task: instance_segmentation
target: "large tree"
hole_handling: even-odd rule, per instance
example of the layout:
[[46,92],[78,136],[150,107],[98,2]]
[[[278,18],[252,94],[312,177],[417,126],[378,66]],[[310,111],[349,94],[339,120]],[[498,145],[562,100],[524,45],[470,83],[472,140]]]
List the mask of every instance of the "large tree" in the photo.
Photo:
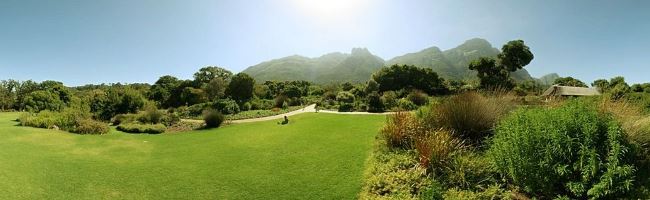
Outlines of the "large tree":
[[175,89],[179,87],[180,83],[178,78],[168,75],[159,78],[151,88],[150,90],[149,99],[153,100],[158,103],[162,107],[169,107],[173,105],[173,104],[170,100],[173,95],[179,95],[173,93]]
[[194,78],[197,83],[197,86],[202,86],[203,84],[207,84],[211,82],[212,80],[216,78],[220,78],[225,81],[227,81],[232,77],[233,73],[223,68],[215,66],[209,66],[199,69],[199,71],[194,74]]
[[512,89],[515,85],[510,77],[510,73],[518,70],[529,64],[534,58],[534,56],[527,45],[525,45],[523,40],[514,40],[505,44],[502,48],[501,53],[497,55],[497,59],[482,57],[471,62],[469,66],[470,70],[474,70],[478,72],[478,76],[480,80],[481,88],[499,88]]
[[403,89],[412,90],[414,89],[423,91],[429,94],[437,94],[446,92],[446,88],[444,84],[444,80],[438,76],[438,74],[434,72],[429,68],[420,68],[410,65],[394,65],[389,67],[385,67],[371,76],[372,80],[378,84],[378,89],[380,92],[389,91],[395,91]]
[[553,84],[556,85],[566,86],[579,87],[588,87],[585,83],[579,80],[572,77],[565,77],[563,78],[559,78],[555,80]]
[[243,73],[238,73],[232,77],[227,89],[227,94],[235,100],[241,103],[250,99],[253,97],[253,91],[255,83],[255,80],[247,74]]
[[469,69],[477,71],[477,75],[480,80],[480,84],[481,88],[487,89],[504,88],[509,89],[513,88],[515,84],[509,75],[511,73],[507,69],[502,66],[496,64],[497,62],[494,58],[482,57],[477,60],[472,61],[469,65]]

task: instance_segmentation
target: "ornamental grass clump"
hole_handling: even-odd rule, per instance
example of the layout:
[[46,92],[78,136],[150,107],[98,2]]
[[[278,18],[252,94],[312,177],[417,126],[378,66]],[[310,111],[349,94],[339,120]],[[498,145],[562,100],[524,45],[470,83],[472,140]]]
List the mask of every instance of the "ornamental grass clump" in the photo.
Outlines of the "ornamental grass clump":
[[425,116],[424,120],[429,128],[441,128],[453,131],[456,136],[470,144],[482,144],[483,140],[492,134],[494,125],[506,114],[512,109],[512,103],[503,98],[495,97],[486,97],[474,92],[469,92],[454,96],[439,104],[434,104]]
[[512,183],[531,195],[546,198],[564,197],[578,199],[622,198],[629,194],[636,185],[634,181],[637,169],[631,161],[630,146],[625,140],[623,128],[609,115],[598,111],[597,106],[577,100],[573,100],[557,108],[544,108],[522,109],[517,111],[500,122],[491,141],[487,154],[497,171],[504,176]]

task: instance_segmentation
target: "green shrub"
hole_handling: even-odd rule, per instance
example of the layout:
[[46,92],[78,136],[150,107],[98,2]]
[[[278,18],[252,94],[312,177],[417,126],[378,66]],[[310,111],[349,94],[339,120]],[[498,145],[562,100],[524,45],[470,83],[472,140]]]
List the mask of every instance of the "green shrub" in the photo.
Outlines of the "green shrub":
[[354,105],[350,103],[341,103],[339,106],[338,111],[341,112],[349,112],[354,111]]
[[430,128],[442,128],[451,130],[461,138],[473,144],[481,144],[484,139],[492,134],[494,125],[511,109],[510,102],[506,101],[501,98],[488,98],[476,93],[466,93],[454,96],[439,104],[434,104],[430,111],[432,113],[425,115],[430,118],[424,120]]
[[144,111],[138,114],[138,118],[137,118],[139,122],[147,124],[156,124],[161,123],[162,120],[165,114],[165,113],[159,110],[158,111],[155,107],[152,107],[148,108]]
[[23,114],[19,119],[21,127],[22,126],[27,126],[39,128],[54,128],[55,126],[59,127],[56,124],[58,120],[57,115],[56,117],[56,112],[52,112],[47,110],[45,110],[38,113],[37,114],[27,113]]
[[117,126],[117,130],[129,133],[142,133],[157,134],[165,132],[166,128],[166,126],[162,124],[146,124],[128,123],[124,123]]
[[397,94],[393,91],[388,91],[384,92],[381,98],[381,102],[385,103],[384,104],[384,109],[389,110],[396,106],[397,106]]
[[212,107],[213,108],[219,111],[223,114],[232,114],[239,113],[240,111],[240,109],[236,101],[228,99],[224,99],[216,101]]
[[401,110],[413,110],[417,109],[418,106],[412,102],[407,99],[400,99],[398,102],[398,108]]
[[[452,188],[448,190],[442,195],[442,199],[449,200],[475,200],[498,199],[511,199],[513,195],[508,191],[505,190],[498,185],[491,185],[486,188],[478,191],[467,190],[463,190],[458,188]],[[527,198],[520,198],[523,199],[529,199]]]
[[246,111],[251,110],[252,106],[250,102],[248,102],[244,103],[241,107],[241,111]]
[[457,188],[467,190],[478,191],[491,185],[497,184],[498,177],[497,172],[486,157],[477,153],[471,151],[467,151],[454,157],[450,161],[444,168],[442,174],[444,180],[444,184],[451,188]]
[[488,155],[497,170],[511,180],[513,184],[534,195],[548,198],[565,195],[572,198],[582,199],[589,198],[618,198],[623,197],[635,186],[634,179],[636,168],[630,164],[630,148],[624,139],[624,130],[608,115],[602,114],[597,111],[596,106],[575,100],[573,100],[558,108],[546,109],[542,108],[528,109],[521,109],[501,122],[497,127],[488,151]]
[[336,95],[336,99],[339,103],[343,104],[344,103],[353,103],[355,99],[355,95],[349,92],[340,92]]
[[280,95],[275,98],[274,99],[274,108],[283,108],[288,106],[287,100],[288,102],[288,97],[283,95]]
[[427,94],[417,90],[415,90],[408,94],[407,99],[417,106],[421,106],[427,104],[429,98]]
[[373,93],[368,94],[367,99],[368,104],[368,108],[367,111],[370,112],[383,112],[384,110],[384,104],[381,99],[380,95],[376,92],[371,92]]
[[117,114],[119,115],[115,115],[111,120],[111,123],[114,125],[120,125],[122,123],[135,121],[135,119],[131,117],[134,115],[121,114]]
[[19,119],[21,126],[27,126],[39,128],[58,129],[81,134],[103,134],[108,133],[109,129],[107,124],[90,119],[92,114],[88,112],[71,108],[65,108],[60,112],[42,111],[36,114],[27,113],[20,116]]
[[214,128],[218,127],[222,124],[225,119],[225,118],[221,112],[214,110],[207,110],[204,115],[204,121],[206,125],[207,128]]
[[366,170],[363,188],[358,199],[417,199],[424,194],[434,196],[432,189],[432,179],[426,175],[426,169],[420,166],[415,158],[415,153],[411,151],[398,150],[400,151],[378,151],[373,154]]
[[80,134],[105,134],[109,132],[109,128],[107,124],[93,120],[88,119],[78,120],[76,128],[72,132]]

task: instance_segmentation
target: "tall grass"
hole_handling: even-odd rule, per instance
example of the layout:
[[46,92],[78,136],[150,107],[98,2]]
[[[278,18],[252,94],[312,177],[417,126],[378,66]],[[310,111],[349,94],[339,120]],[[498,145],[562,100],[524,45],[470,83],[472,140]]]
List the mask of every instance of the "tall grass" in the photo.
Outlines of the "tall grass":
[[515,107],[511,101],[501,96],[487,97],[475,92],[469,92],[450,97],[447,101],[431,106],[430,113],[425,115],[425,120],[429,128],[441,128],[451,130],[460,138],[472,144],[481,144],[484,139],[492,134],[494,125],[506,114]]

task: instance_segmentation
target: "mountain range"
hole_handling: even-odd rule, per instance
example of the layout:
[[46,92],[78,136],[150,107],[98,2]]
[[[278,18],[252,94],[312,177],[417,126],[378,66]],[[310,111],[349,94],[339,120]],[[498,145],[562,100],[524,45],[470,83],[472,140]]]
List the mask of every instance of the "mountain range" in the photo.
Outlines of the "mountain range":
[[[319,57],[313,58],[297,55],[266,61],[247,68],[243,72],[248,74],[260,82],[271,80],[283,81],[288,80],[304,80],[318,83],[337,82],[364,82],[370,79],[371,74],[383,67],[398,64],[414,65],[419,67],[430,68],[445,79],[462,80],[476,79],[476,72],[469,70],[468,65],[471,61],[481,57],[496,57],[500,51],[484,39],[475,38],[469,40],[454,48],[442,51],[437,47],[431,47],[420,51],[399,56],[386,61],[375,55],[365,48],[353,48],[350,53],[330,53]],[[517,81],[534,80],[526,70],[522,69],[510,74]]]

